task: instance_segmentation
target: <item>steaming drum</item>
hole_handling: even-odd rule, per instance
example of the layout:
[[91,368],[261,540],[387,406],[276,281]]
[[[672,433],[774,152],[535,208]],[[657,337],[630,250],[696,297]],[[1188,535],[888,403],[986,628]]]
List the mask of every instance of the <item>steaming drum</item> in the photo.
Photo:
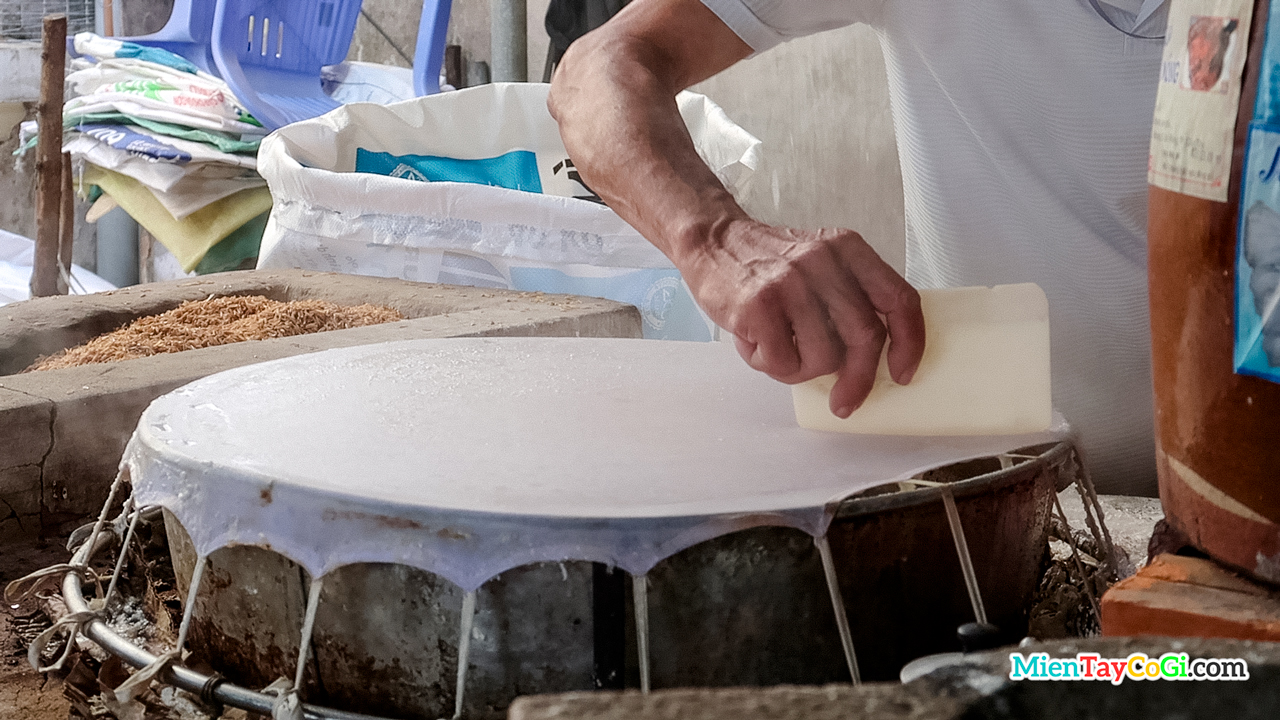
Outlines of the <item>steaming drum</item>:
[[[972,620],[937,489],[849,497],[945,465],[958,501],[990,616],[1015,634],[1037,577],[1047,511],[1067,450],[1064,427],[1035,436],[947,438],[849,436],[802,430],[795,425],[788,389],[748,369],[731,350],[717,344],[617,340],[524,338],[415,341],[332,351],[233,370],[198,381],[158,400],[145,412],[126,457],[137,503],[163,505],[179,584],[207,561],[195,604],[191,646],[224,674],[254,686],[293,675],[311,578],[321,578],[303,696],[360,712],[435,718],[452,713],[458,686],[464,687],[464,715],[497,717],[520,694],[636,684],[647,669],[654,686],[843,682],[849,680],[815,537],[829,540],[865,678],[889,678],[905,660],[948,647],[956,624]],[[1012,468],[988,458],[1033,445]]]

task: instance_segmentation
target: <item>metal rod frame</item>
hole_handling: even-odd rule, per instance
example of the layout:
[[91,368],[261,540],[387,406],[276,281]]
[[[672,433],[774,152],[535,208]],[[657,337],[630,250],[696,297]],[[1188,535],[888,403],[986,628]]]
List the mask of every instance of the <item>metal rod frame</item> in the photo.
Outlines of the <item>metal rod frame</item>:
[[[271,717],[276,700],[274,696],[251,690],[214,676],[206,675],[174,663],[157,678],[160,682],[171,685],[221,704]],[[83,625],[82,634],[108,652],[135,668],[142,668],[155,662],[158,657],[120,636],[101,619],[96,618]],[[83,594],[83,580],[77,572],[71,570],[62,581],[62,599],[71,613],[91,610]],[[344,711],[303,703],[303,720],[395,720],[388,718]],[[111,541],[110,536],[99,534],[95,542],[87,542],[74,553],[70,564],[86,566],[91,558]],[[1059,443],[1031,461],[1053,466],[1061,462],[1071,449],[1068,443]],[[1023,466],[1006,468],[954,484],[959,486],[972,485],[996,475],[1005,474]]]
[[[276,700],[274,696],[251,690],[187,668],[175,663],[163,672],[157,680],[198,695],[204,694],[217,703],[271,717]],[[158,657],[135,645],[110,629],[102,619],[95,618],[84,625],[82,634],[116,657],[137,669],[155,663]],[[71,613],[89,611],[90,607],[83,594],[82,581],[78,573],[70,572],[63,578],[62,589],[63,600]],[[302,704],[304,720],[392,720],[387,718],[343,711],[309,704]],[[96,552],[109,544],[112,538],[103,534],[91,548],[88,542],[74,553],[71,564],[87,564]]]

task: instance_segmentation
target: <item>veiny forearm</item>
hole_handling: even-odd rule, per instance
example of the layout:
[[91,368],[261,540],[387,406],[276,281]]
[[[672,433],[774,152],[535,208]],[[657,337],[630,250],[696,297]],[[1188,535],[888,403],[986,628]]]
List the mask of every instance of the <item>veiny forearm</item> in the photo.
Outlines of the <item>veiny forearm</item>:
[[553,82],[549,102],[567,148],[584,180],[620,215],[674,262],[701,308],[715,323],[735,335],[737,350],[752,367],[786,383],[800,382],[834,372],[840,376],[831,393],[831,410],[846,417],[870,392],[887,337],[889,371],[898,382],[909,382],[922,355],[925,337],[918,295],[855,231],[840,229],[816,231],[774,227],[750,219],[697,154],[674,100],[677,91],[712,75],[750,54],[750,48],[698,0],[636,0],[605,26],[581,38],[568,50]]
[[[550,109],[559,122],[564,142],[585,182],[620,215],[682,268],[694,263],[693,256],[706,250],[705,245],[721,235],[730,221],[750,219],[698,155],[673,98],[686,84],[703,79],[675,69],[679,65],[666,49],[621,30],[611,30],[608,26],[575,42],[563,60],[551,92]],[[733,50],[745,55],[745,46]]]

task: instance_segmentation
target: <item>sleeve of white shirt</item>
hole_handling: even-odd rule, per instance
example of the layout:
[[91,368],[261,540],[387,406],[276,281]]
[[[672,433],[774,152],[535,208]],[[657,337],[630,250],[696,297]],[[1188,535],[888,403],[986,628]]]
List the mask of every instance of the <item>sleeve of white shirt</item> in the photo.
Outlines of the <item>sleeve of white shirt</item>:
[[860,22],[872,23],[874,17],[879,10],[883,0],[700,0],[757,53],[791,39]]

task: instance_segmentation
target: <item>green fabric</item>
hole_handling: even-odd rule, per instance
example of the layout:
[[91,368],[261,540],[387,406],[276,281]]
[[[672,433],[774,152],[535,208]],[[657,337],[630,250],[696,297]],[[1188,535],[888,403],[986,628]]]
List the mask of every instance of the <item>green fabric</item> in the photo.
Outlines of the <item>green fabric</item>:
[[[115,112],[64,116],[64,128],[70,130],[81,124],[132,124],[159,134],[209,144],[222,152],[255,155],[262,139],[258,137],[248,140],[237,139],[234,134],[185,126],[147,119]],[[13,155],[20,156],[37,145],[39,136],[32,136],[26,144],[15,148]]]
[[258,256],[260,245],[269,215],[268,211],[252,219],[210,248],[194,270],[197,275],[203,275],[240,269],[245,262]]
[[185,272],[192,272],[210,248],[256,217],[270,210],[272,203],[268,187],[258,187],[242,190],[215,202],[179,220],[175,219],[155,197],[151,190],[133,178],[86,163],[82,182],[97,184],[131,216],[173,254]]
[[105,86],[106,90],[121,93],[136,94],[158,102],[166,100],[161,96],[161,91],[179,91],[179,88],[162,80],[151,78],[128,80],[109,84]]
[[116,112],[106,112],[67,116],[64,120],[65,128],[70,129],[80,124],[132,124],[159,134],[208,144],[223,152],[255,155],[262,139],[244,140],[238,139],[231,133],[195,128],[138,117]]

